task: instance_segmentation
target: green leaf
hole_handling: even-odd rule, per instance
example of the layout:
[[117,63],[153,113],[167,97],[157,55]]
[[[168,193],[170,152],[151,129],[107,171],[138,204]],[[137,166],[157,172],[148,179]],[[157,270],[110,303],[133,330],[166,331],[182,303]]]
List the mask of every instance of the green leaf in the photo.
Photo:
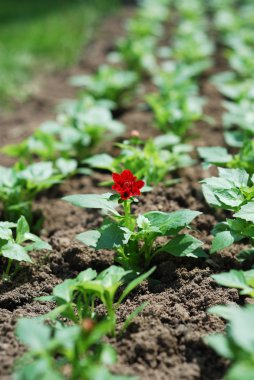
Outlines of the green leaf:
[[[65,303],[61,305],[56,307],[47,313],[42,315],[41,320],[48,320],[46,319],[56,320],[60,315],[65,318],[67,318],[71,320],[75,323],[77,323],[77,318],[74,312],[70,303]],[[39,299],[40,301],[44,301],[43,299]],[[60,303],[59,300],[58,298],[58,302]]]
[[213,253],[217,252],[229,246],[235,242],[235,239],[233,234],[232,231],[221,231],[223,232],[218,232],[212,242],[212,246],[210,252]]
[[208,204],[215,207],[221,207],[221,203],[218,199],[217,195],[217,191],[220,190],[224,191],[226,189],[231,187],[231,186],[228,182],[228,181],[222,178],[215,177],[211,177],[201,181],[202,185],[202,190],[205,198]]
[[21,245],[10,242],[7,243],[7,244],[3,246],[1,250],[3,256],[9,259],[19,261],[23,261],[27,262],[32,263],[32,260],[26,252],[25,247],[24,249]]
[[76,236],[76,239],[89,246],[94,248],[98,250],[101,249],[111,249],[119,245],[123,245],[124,237],[124,232],[118,224],[106,219],[102,225],[99,230],[95,230],[87,231]]
[[29,166],[25,169],[19,172],[18,175],[19,178],[25,179],[33,184],[40,184],[46,181],[51,178],[54,174],[53,163],[51,162],[38,162],[40,163],[35,163]]
[[25,250],[28,251],[34,251],[43,250],[47,250],[51,251],[52,249],[51,245],[48,243],[38,238],[38,240],[33,243],[26,246],[25,245]]
[[220,334],[213,334],[215,335],[206,336],[204,339],[205,343],[215,350],[218,354],[228,359],[233,359],[234,357],[234,353],[231,348],[228,340],[224,335]]
[[199,154],[201,158],[205,160],[208,164],[209,163],[217,165],[225,163],[227,163],[232,160],[233,157],[230,153],[229,155],[227,149],[223,147],[219,147],[215,146],[217,147],[201,147],[197,148]]
[[71,302],[72,298],[73,290],[73,288],[77,282],[76,279],[67,279],[62,283],[55,286],[53,290],[53,296],[57,298],[59,298],[65,301],[66,302]]
[[28,347],[33,350],[40,351],[44,351],[50,342],[51,336],[50,328],[42,323],[35,319],[27,318],[22,318],[18,320],[16,330],[16,334],[23,344],[24,344]]
[[121,330],[121,333],[124,333],[130,324],[133,319],[140,313],[143,311],[148,304],[148,302],[145,302],[140,305],[129,315],[125,321]]
[[86,245],[90,247],[95,248],[97,247],[98,241],[101,235],[101,233],[97,230],[90,230],[76,235],[76,239]]
[[109,199],[112,194],[110,193],[100,195],[98,194],[87,194],[73,195],[67,196],[63,198],[62,199],[76,206],[84,208],[89,208],[102,209],[112,213],[116,215],[119,215],[115,208],[118,207],[118,203],[110,200]]
[[201,214],[201,212],[186,209],[181,210],[170,213],[166,213],[157,211],[148,212],[143,215],[150,221],[152,226],[160,229],[162,235],[173,235],[177,233],[181,230],[186,227],[191,223],[194,218]]
[[229,206],[231,210],[232,209],[238,208],[243,202],[244,201],[244,197],[242,195],[241,191],[237,188],[232,188],[230,189],[225,189],[221,190],[219,189],[215,191],[215,195],[219,200],[222,205]]
[[239,308],[238,311],[233,313],[230,320],[231,324],[231,335],[237,345],[250,354],[253,355],[254,347],[254,331],[253,327],[254,313],[254,305],[249,305],[244,308]]
[[117,357],[116,352],[112,346],[108,344],[105,344],[101,353],[100,359],[103,364],[107,366],[112,365],[117,362]]
[[182,234],[184,235],[179,235],[170,240],[170,241],[159,249],[158,252],[167,252],[174,256],[181,257],[203,257],[205,256],[204,252],[199,250],[203,243],[199,240],[192,236],[187,234]]
[[243,144],[243,133],[241,130],[237,130],[235,131],[228,131],[224,132],[225,142],[226,140],[227,145],[234,147],[240,148]]
[[247,221],[254,222],[254,201],[251,201],[241,207],[239,211],[232,216],[237,217],[243,219]]
[[244,361],[239,361],[233,364],[230,368],[225,378],[225,380],[253,380],[254,378],[254,366],[252,362],[247,360],[246,361],[242,360]]
[[161,135],[154,138],[153,141],[156,147],[157,147],[160,149],[170,146],[176,146],[180,144],[181,142],[181,141],[180,137],[172,133],[166,133],[168,134]]
[[1,240],[5,240],[7,241],[11,239],[12,239],[12,231],[11,229],[6,227],[1,227],[0,225],[0,238]]
[[61,174],[65,176],[71,175],[72,174],[77,170],[78,164],[76,160],[72,159],[57,158],[56,163],[55,162],[56,167]]
[[119,282],[122,282],[123,277],[127,275],[131,271],[126,271],[121,267],[113,265],[103,271],[98,275],[97,280],[100,280],[104,288],[110,288],[116,284],[119,284]]
[[15,371],[13,379],[14,380],[33,380],[37,379],[44,380],[64,380],[66,379],[49,364],[51,364],[48,358],[48,357],[44,358],[41,358],[34,361],[20,368],[18,365]]
[[222,207],[226,209],[233,210],[237,210],[240,205],[246,200],[240,189],[247,187],[249,179],[249,174],[245,170],[239,169],[230,169],[218,168],[219,173],[220,177],[212,177],[201,181],[202,185],[202,189],[207,202],[211,205],[217,207]]
[[211,276],[217,283],[221,285],[226,287],[230,287],[240,289],[244,289],[249,286],[248,285],[243,271],[231,270],[229,271],[231,272],[227,272],[214,275]]
[[85,160],[84,159],[84,163],[89,165],[94,168],[107,169],[111,171],[114,160],[110,155],[106,154],[97,154],[99,155],[95,155]]
[[254,279],[254,269],[250,269],[252,270],[244,271],[244,275],[248,285],[249,285],[254,287],[253,281]]
[[16,223],[8,222],[0,222],[0,228],[8,228],[6,229],[10,228],[14,228],[18,225]]
[[90,281],[96,278],[97,274],[96,270],[94,270],[90,268],[87,269],[79,273],[79,276],[78,274],[77,279],[78,283],[79,281],[83,282]]
[[23,243],[26,239],[25,235],[28,233],[29,233],[30,229],[28,224],[24,216],[21,216],[18,221],[17,224],[17,233],[16,242],[19,244]]
[[249,186],[248,185],[249,175],[245,170],[241,169],[230,169],[218,168],[219,174],[221,177],[226,179],[232,183],[237,187],[240,188]]
[[220,317],[230,321],[231,320],[233,315],[239,311],[239,306],[237,305],[226,305],[228,306],[222,305],[218,305],[211,307],[207,310],[210,314],[214,314]]

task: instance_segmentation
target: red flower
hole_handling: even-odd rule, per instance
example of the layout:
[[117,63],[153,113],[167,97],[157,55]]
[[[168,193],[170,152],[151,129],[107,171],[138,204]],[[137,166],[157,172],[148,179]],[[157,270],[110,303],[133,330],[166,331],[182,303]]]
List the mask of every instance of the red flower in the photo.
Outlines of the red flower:
[[121,196],[121,200],[126,200],[133,196],[138,196],[142,193],[140,193],[140,189],[144,186],[145,182],[141,180],[137,180],[137,177],[134,176],[130,170],[124,170],[121,174],[115,173],[111,174],[114,181],[114,186],[113,184],[112,189],[118,192]]

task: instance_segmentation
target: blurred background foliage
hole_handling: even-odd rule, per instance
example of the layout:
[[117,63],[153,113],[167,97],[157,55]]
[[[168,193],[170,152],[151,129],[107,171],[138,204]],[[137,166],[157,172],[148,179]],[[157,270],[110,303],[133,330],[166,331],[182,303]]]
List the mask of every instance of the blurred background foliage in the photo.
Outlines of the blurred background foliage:
[[120,0],[0,0],[0,105],[7,105],[14,100],[23,101],[31,91],[33,77],[47,71],[65,68],[77,62],[85,45],[92,36],[97,27],[104,17],[118,8]]

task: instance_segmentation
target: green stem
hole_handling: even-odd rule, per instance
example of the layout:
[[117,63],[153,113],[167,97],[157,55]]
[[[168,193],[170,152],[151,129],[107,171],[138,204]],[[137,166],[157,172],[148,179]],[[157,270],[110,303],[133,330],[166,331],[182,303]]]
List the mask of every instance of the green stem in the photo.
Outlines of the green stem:
[[152,243],[151,244],[150,239],[145,238],[144,240],[145,252],[145,264],[146,268],[149,267],[151,261],[151,257]]
[[130,205],[131,205],[129,201],[128,200],[123,202],[124,210],[124,219],[125,227],[126,227],[131,230],[132,227],[130,221],[131,209]]
[[9,276],[9,274],[13,259],[12,261],[12,259],[8,259],[8,263],[7,268],[5,272],[6,275]]
[[111,333],[113,337],[115,336],[116,320],[116,316],[115,312],[114,307],[109,301],[107,304],[108,316],[111,323]]

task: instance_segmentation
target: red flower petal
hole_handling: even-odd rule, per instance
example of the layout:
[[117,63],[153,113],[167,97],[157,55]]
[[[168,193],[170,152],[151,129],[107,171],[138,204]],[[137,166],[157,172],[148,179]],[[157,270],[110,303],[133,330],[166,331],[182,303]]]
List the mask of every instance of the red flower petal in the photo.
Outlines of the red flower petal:
[[137,177],[133,175],[133,174],[130,170],[126,169],[121,173],[119,175],[118,173],[114,173],[113,172],[112,177],[114,181],[114,186],[113,184],[112,189],[116,191],[121,195],[121,199],[126,200],[133,196],[137,196],[140,195],[140,189],[144,186],[145,182],[141,180],[137,180]]
[[112,173],[112,177],[114,182],[117,183],[122,182],[122,178],[120,174],[116,173]]
[[144,188],[145,182],[141,180],[138,180],[135,184],[135,186],[139,189],[141,189],[143,186]]

